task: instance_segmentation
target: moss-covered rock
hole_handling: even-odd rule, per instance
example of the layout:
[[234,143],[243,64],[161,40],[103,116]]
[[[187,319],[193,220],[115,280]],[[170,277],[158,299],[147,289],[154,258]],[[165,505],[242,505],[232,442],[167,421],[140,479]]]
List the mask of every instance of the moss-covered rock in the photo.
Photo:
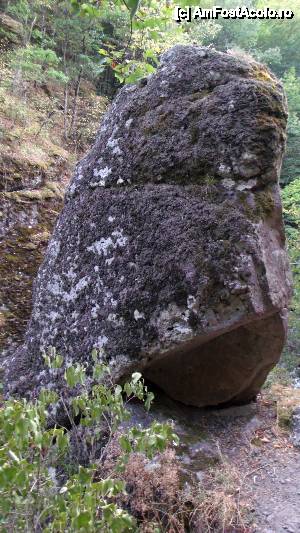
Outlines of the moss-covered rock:
[[[63,103],[63,88],[54,82],[43,88],[39,86],[31,88],[29,84],[25,103],[22,93],[13,90],[14,75],[9,66],[9,55],[2,55],[0,70],[0,117],[1,127],[0,150],[0,344],[0,353],[5,353],[8,347],[21,341],[31,310],[33,280],[43,259],[44,253],[57,216],[61,210],[65,188],[76,160],[74,152],[78,155],[84,151],[95,132],[106,105],[106,99],[96,95],[94,86],[83,83],[84,93],[80,92],[78,99],[77,128],[81,143],[75,147],[71,139],[68,144],[63,135],[63,115],[60,111]],[[5,20],[13,25],[9,17],[0,15],[0,38],[1,36],[1,21]],[[22,29],[16,24],[16,29]]]
[[66,195],[66,200],[35,283],[33,311],[25,342],[15,355],[13,365],[7,365],[7,391],[36,394],[43,383],[48,385],[51,377],[45,368],[41,352],[51,345],[56,347],[68,361],[83,361],[92,366],[90,354],[93,347],[104,348],[115,379],[123,379],[134,370],[138,370],[177,400],[197,406],[249,401],[260,389],[269,371],[278,360],[285,340],[286,310],[291,291],[282,220],[278,181],[284,147],[287,112],[282,86],[273,76],[262,78],[257,64],[202,47],[178,46],[165,53],[157,72],[141,84],[123,87],[102,122],[93,148],[78,165]]
[[0,216],[0,228],[2,232],[0,243],[0,276],[1,280],[0,293],[0,352],[21,341],[30,315],[32,298],[31,298],[33,282],[44,256],[44,253],[56,219],[62,207],[62,190],[58,195],[46,187],[45,190],[21,191],[10,193],[0,193],[0,202],[2,209]]
[[22,44],[23,32],[23,27],[21,23],[12,18],[8,15],[6,13],[0,12],[0,49],[7,48],[7,46],[13,46]]

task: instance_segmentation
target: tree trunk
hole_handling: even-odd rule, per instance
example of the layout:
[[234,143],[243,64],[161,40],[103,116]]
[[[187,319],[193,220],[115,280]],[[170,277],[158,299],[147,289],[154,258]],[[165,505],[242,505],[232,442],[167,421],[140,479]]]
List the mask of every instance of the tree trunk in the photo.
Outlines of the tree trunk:
[[69,134],[70,136],[73,131],[74,127],[76,123],[78,104],[78,99],[80,86],[82,78],[82,71],[83,71],[82,67],[81,67],[78,75],[75,90],[75,94],[73,104],[72,114],[70,127],[69,130]]
[[68,90],[69,92],[68,84],[66,84],[64,92],[64,137],[67,142],[68,136]]

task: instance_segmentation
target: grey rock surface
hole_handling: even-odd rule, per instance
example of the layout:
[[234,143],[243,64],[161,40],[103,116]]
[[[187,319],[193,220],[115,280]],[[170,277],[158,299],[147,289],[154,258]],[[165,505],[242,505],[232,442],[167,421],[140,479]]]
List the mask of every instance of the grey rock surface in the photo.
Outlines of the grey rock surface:
[[292,415],[292,429],[291,440],[294,446],[300,450],[300,406],[294,410],[294,411]]
[[157,73],[136,85],[125,86],[118,94],[101,125],[96,142],[88,155],[78,164],[44,261],[35,283],[33,313],[24,343],[9,361],[6,378],[7,392],[34,395],[42,385],[56,387],[44,366],[41,352],[54,345],[68,362],[81,361],[91,364],[90,354],[93,347],[103,348],[115,379],[121,380],[137,369],[174,398],[196,406],[249,401],[259,390],[269,371],[278,360],[285,340],[286,314],[291,288],[285,245],[278,180],[285,146],[287,111],[282,87],[276,78],[259,64],[201,47],[177,46],[164,54]]

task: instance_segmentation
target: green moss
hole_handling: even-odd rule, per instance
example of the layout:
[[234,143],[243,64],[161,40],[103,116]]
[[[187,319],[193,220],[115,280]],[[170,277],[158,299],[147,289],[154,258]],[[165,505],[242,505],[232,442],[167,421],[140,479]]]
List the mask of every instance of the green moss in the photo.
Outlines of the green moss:
[[149,125],[143,128],[143,131],[145,135],[154,135],[171,127],[171,118],[169,113],[164,113],[159,116],[159,117],[156,121],[156,122]]
[[200,100],[205,97],[209,95],[212,91],[213,90],[201,90],[203,91],[198,91],[189,96],[189,99],[193,100],[191,101]]
[[25,190],[16,191],[4,193],[5,197],[9,199],[13,200],[19,203],[25,200],[41,202],[49,199],[53,199],[57,198],[62,199],[63,195],[62,187],[56,182],[47,182],[44,187],[39,189]]
[[5,254],[4,257],[4,261],[11,262],[18,262],[18,257],[16,255],[12,254]]
[[238,198],[241,205],[245,214],[250,221],[257,222],[260,220],[264,220],[272,215],[275,205],[272,193],[270,190],[265,190],[254,193],[255,208],[248,202],[249,193],[245,191],[240,191],[238,194]]
[[263,387],[263,389],[269,389],[275,384],[279,384],[285,386],[289,386],[292,384],[292,380],[290,375],[288,371],[284,368],[282,366],[276,365],[269,374]]
[[5,43],[5,42],[10,43],[16,44],[20,44],[20,37],[18,36],[14,33],[10,31],[7,31],[0,27],[0,40]]
[[248,193],[244,191],[240,191],[239,193],[238,191],[238,198],[239,202],[242,207],[245,214],[248,220],[255,222],[260,218],[258,214],[256,209],[252,208],[248,201],[249,193]]
[[292,421],[294,410],[299,407],[300,401],[300,390],[294,388],[291,384],[287,385],[281,384],[278,380],[274,380],[274,384],[268,389],[264,389],[268,399],[272,401],[276,402],[277,419],[277,423],[280,428],[287,430],[291,428]]
[[158,133],[159,129],[157,125],[158,124],[152,124],[148,126],[143,128],[143,133],[146,135],[156,135],[154,134]]
[[252,69],[251,73],[253,77],[259,81],[270,83],[275,87],[275,83],[274,79],[266,69],[264,69],[262,65],[254,65]]
[[279,405],[277,407],[277,422],[279,426],[283,429],[290,429],[291,427],[293,410],[291,407],[289,408],[285,406]]
[[[8,340],[20,343],[31,311],[31,298],[32,284],[43,258],[48,238],[52,230],[55,218],[61,208],[62,200],[55,196],[42,201],[37,201],[38,209],[38,215],[37,224],[31,227],[19,225],[14,226],[7,236],[0,242],[0,255],[2,259],[0,263],[0,277],[1,281],[0,294],[0,305],[5,303],[5,311],[0,313],[0,350],[6,347]],[[1,193],[7,199],[8,194],[15,219],[18,220],[18,216],[26,211],[29,201],[24,198],[21,202],[14,197],[15,193]]]
[[198,126],[194,126],[196,125],[192,126],[190,130],[191,136],[191,140],[192,144],[196,144],[198,142],[199,138],[199,130]]
[[273,196],[271,191],[267,190],[263,191],[260,191],[255,194],[255,201],[257,210],[260,217],[260,218],[264,219],[271,215],[273,212],[275,205]]

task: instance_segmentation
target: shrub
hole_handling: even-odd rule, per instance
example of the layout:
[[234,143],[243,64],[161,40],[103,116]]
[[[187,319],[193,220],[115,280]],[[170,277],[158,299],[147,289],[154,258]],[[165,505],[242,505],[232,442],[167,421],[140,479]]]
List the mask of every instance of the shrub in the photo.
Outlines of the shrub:
[[[44,531],[48,532],[83,531],[106,531],[118,533],[135,530],[135,519],[118,504],[121,495],[125,493],[125,482],[118,478],[118,473],[124,471],[132,453],[142,453],[151,458],[158,452],[165,450],[168,444],[177,440],[171,426],[155,422],[148,428],[133,427],[121,432],[119,443],[122,453],[111,477],[99,478],[99,466],[103,452],[103,439],[111,438],[121,423],[131,418],[125,404],[134,398],[140,399],[148,410],[154,397],[144,384],[141,374],[134,373],[130,381],[123,386],[113,384],[109,377],[109,368],[100,362],[98,351],[93,351],[94,366],[93,377],[87,375],[84,365],[64,366],[64,378],[69,394],[68,406],[62,396],[52,390],[43,390],[37,401],[33,402],[22,399],[9,399],[3,402],[0,412],[0,483],[2,490],[0,505],[0,531]],[[63,358],[52,349],[43,356],[53,375],[63,370]],[[57,424],[49,428],[50,413],[64,409],[68,422],[68,428]],[[82,447],[86,451],[81,458],[79,451]],[[74,455],[74,451],[78,452],[72,464],[71,459]]]
[[290,307],[289,322],[289,330],[288,341],[283,354],[282,363],[286,369],[299,379],[299,364],[300,342],[299,322],[300,316],[300,240],[299,236],[300,222],[300,178],[298,177],[284,188],[282,192],[283,210],[286,226],[286,231],[288,239],[288,250],[290,259],[290,263],[293,276],[293,285],[294,293],[292,302]]
[[26,47],[18,49],[11,54],[11,65],[17,74],[15,75],[14,84],[17,82],[21,83],[21,80],[28,82],[34,82],[40,85],[49,81],[55,80],[63,84],[67,83],[68,79],[60,67],[61,60],[52,49],[44,49],[44,48],[37,46],[29,45]]

